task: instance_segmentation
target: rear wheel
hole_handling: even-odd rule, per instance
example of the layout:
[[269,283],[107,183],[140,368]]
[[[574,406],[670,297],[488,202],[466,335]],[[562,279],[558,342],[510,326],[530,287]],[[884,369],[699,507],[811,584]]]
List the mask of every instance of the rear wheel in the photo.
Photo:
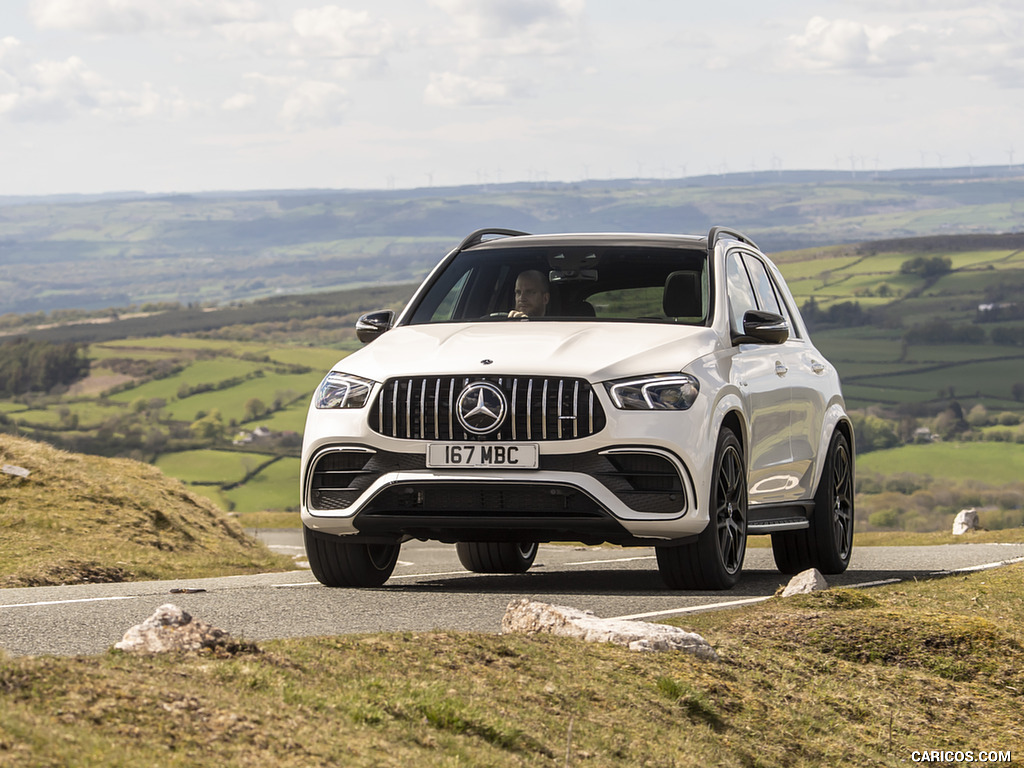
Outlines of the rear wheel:
[[848,567],[852,553],[854,514],[854,465],[849,443],[843,434],[838,431],[833,435],[821,480],[815,496],[814,519],[810,531],[814,549],[816,565],[825,574],[842,574]]
[[852,552],[854,509],[854,466],[848,440],[841,432],[835,431],[830,443],[822,475],[814,500],[814,508],[809,529],[772,534],[772,550],[777,567],[783,574],[794,574],[814,567],[826,574],[842,574],[848,566]]
[[383,585],[393,572],[400,550],[400,544],[364,543],[314,531],[304,526],[304,543],[311,569],[315,578],[328,587],[371,587]]
[[525,573],[534,562],[538,548],[536,542],[458,542],[455,548],[460,561],[467,570],[478,573]]
[[729,589],[739,581],[745,554],[747,531],[747,488],[745,467],[741,445],[732,430],[723,429],[718,439],[710,496],[710,522],[694,542],[674,547],[660,547],[656,550],[659,572],[668,586],[674,589]]

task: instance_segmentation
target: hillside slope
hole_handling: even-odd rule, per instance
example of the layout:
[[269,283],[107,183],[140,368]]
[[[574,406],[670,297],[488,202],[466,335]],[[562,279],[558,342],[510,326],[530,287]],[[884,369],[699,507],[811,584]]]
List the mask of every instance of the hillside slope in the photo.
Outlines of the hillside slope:
[[0,587],[200,577],[289,569],[291,560],[274,554],[250,537],[211,502],[188,491],[179,481],[169,478],[153,466],[126,459],[109,459],[61,451],[48,445],[0,433],[0,465],[28,469],[28,478],[0,472]]

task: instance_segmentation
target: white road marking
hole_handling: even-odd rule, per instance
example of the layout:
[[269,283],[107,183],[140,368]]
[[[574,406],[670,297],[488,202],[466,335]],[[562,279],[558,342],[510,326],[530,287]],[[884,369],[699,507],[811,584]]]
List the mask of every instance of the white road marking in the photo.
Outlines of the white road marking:
[[[669,609],[660,611],[614,617],[610,617],[611,620],[630,620],[683,614],[763,602],[769,600],[772,596],[758,597],[718,603]],[[931,572],[931,576],[938,577],[961,573],[984,571],[1017,563],[1024,562],[1024,557],[1018,557],[1012,559],[950,570]],[[845,585],[841,588],[865,588],[900,583],[907,579],[892,578],[883,580]]]
[[647,560],[655,560],[656,556],[643,556],[608,559],[603,559],[584,561],[569,562],[564,565],[588,565],[623,562],[629,562]]
[[91,598],[87,598],[39,602],[19,604],[0,605],[0,609],[34,607],[95,602],[137,599],[143,597],[153,597],[150,595],[135,595],[131,596],[118,596]]
[[717,603],[678,608],[646,613],[610,617],[609,620],[630,620],[695,612],[707,610],[712,610],[734,606],[752,604],[762,602],[771,599],[771,596],[764,596]]
[[1024,557],[1018,557],[1009,560],[967,567],[945,571],[937,571],[932,573],[933,576],[941,576],[958,573],[962,573],[982,571],[1017,563],[1024,562]]

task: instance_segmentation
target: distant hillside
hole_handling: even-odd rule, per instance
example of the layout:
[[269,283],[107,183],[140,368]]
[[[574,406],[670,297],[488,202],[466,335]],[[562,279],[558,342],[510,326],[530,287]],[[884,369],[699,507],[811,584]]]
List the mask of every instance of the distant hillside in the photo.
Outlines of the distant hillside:
[[977,232],[1024,231],[1024,211],[1017,204],[1024,195],[1024,178],[1017,168],[975,168],[888,172],[765,172],[691,178],[487,185],[390,191],[312,190],[149,196],[139,194],[0,199],[0,314],[69,308],[100,308],[166,301],[212,304],[371,283],[416,281],[468,232],[488,225],[535,231],[633,231],[706,232],[714,223],[737,227],[770,251],[885,238]]
[[186,490],[179,481],[171,479],[152,466],[127,459],[108,459],[60,451],[48,445],[0,433],[0,465],[28,470],[27,477],[0,471],[0,587],[204,577],[287,569],[291,561],[268,551],[264,545],[249,537],[213,503]]

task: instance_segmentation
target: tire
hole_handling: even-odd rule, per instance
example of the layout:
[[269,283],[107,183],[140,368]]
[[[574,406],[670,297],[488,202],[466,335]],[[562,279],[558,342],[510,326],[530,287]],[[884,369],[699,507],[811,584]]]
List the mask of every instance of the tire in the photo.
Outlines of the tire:
[[463,567],[472,572],[492,574],[503,573],[512,574],[525,573],[534,562],[538,548],[536,542],[458,542],[456,546],[456,552]]
[[795,574],[814,567],[814,558],[811,549],[809,530],[790,531],[772,534],[771,541],[774,560],[779,571],[784,574],[789,575]]
[[307,557],[314,576],[320,583],[330,587],[374,587],[383,585],[391,575],[398,559],[401,544],[377,544],[346,541],[341,537],[316,532],[304,526],[304,540]]
[[853,489],[853,460],[847,439],[841,432],[836,431],[832,437],[814,501],[809,529],[772,534],[772,546],[775,562],[781,572],[788,575],[797,573],[815,567],[824,574],[842,574],[849,564],[852,548],[854,502]]
[[656,549],[659,571],[666,584],[673,589],[722,590],[732,588],[740,579],[746,546],[747,530],[747,482],[742,447],[732,430],[723,429],[718,439],[709,498],[710,514],[709,523],[694,542],[675,547],[660,547]]
[[842,574],[847,568],[851,559],[854,519],[854,460],[847,437],[837,430],[832,438],[821,478],[815,497],[815,509],[810,532],[813,559],[816,566],[823,574]]

